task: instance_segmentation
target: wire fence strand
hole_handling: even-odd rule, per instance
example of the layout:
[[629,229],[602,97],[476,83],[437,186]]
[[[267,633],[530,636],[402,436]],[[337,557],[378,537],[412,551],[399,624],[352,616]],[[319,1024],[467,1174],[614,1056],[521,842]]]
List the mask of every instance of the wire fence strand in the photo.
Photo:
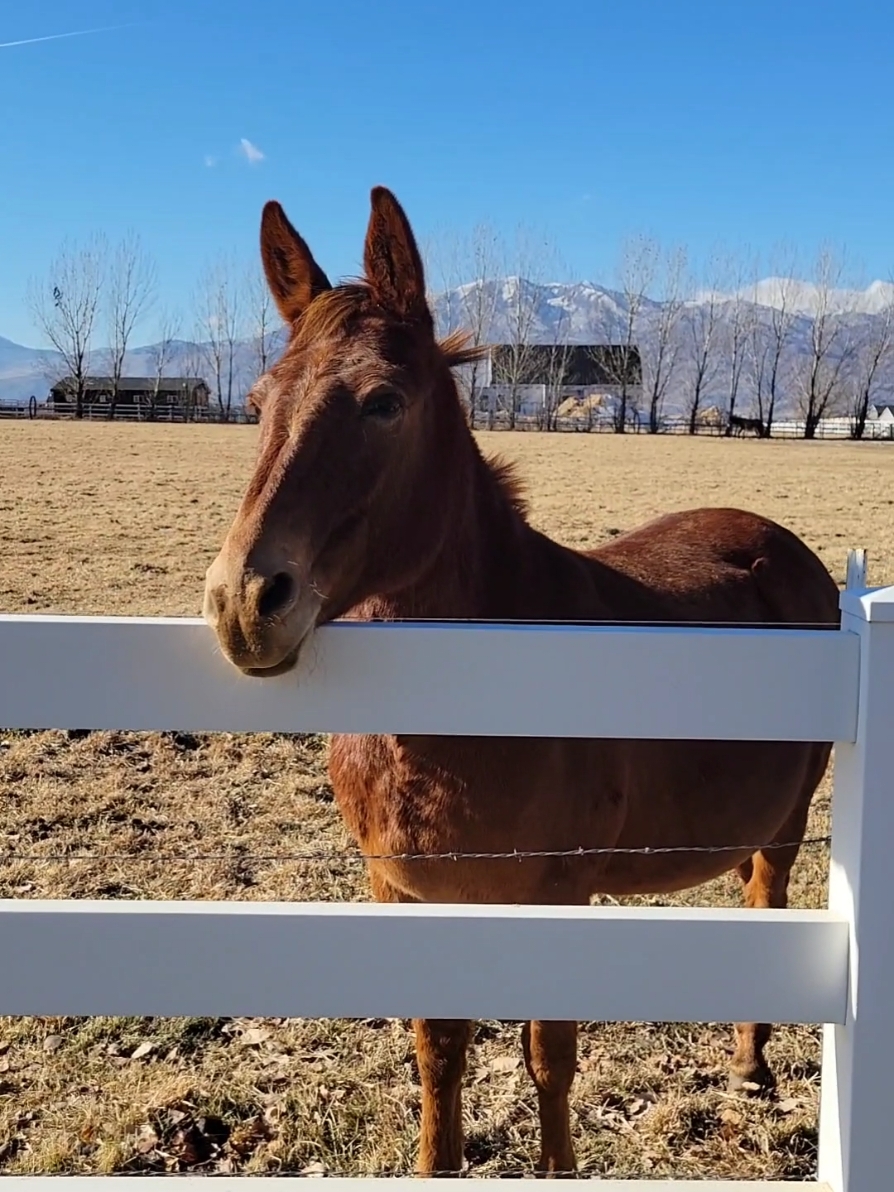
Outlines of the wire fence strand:
[[368,854],[330,850],[287,853],[256,854],[235,849],[212,853],[172,852],[107,853],[81,852],[42,853],[38,852],[0,851],[0,865],[16,862],[63,864],[77,862],[128,863],[251,863],[262,864],[295,863],[330,864],[382,862],[471,861],[573,859],[614,855],[652,856],[736,852],[749,854],[810,846],[829,846],[831,835],[818,835],[790,841],[750,844],[614,847],[583,847],[561,850],[406,852]]
[[[130,1169],[108,1175],[89,1174],[91,1179],[110,1179],[123,1176],[130,1178],[194,1178],[198,1174],[204,1179],[230,1179],[243,1180],[248,1177],[273,1180],[281,1178],[317,1179],[321,1178],[352,1179],[403,1179],[448,1178],[471,1179],[539,1178],[540,1174],[534,1167],[498,1168],[480,1176],[477,1169],[465,1167],[460,1171],[445,1169],[426,1172],[424,1176],[412,1171],[368,1170],[348,1170],[330,1169],[322,1165],[312,1164],[303,1169],[285,1170],[268,1172],[218,1171],[204,1169],[200,1166],[190,1170],[174,1171],[155,1169]],[[581,1180],[605,1180],[603,1172],[581,1170],[550,1171],[551,1178],[565,1178]]]

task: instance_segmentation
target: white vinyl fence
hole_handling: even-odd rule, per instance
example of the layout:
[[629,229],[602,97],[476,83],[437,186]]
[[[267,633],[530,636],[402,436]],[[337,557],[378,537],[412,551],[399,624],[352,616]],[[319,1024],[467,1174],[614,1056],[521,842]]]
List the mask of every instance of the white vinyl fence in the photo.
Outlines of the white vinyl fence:
[[[894,588],[863,590],[858,560],[842,598],[842,630],[422,624],[336,624],[319,631],[297,672],[264,682],[243,678],[222,659],[209,630],[199,620],[0,616],[0,725],[9,728],[230,731],[326,731],[702,739],[833,740],[837,743],[830,905],[824,912],[714,909],[0,900],[0,1014],[395,1017],[824,1023],[819,1177],[832,1192],[885,1192],[894,1186],[894,1037],[889,1016],[894,1004]],[[605,1189],[718,1190],[817,1188],[818,1184],[603,1180]],[[121,1189],[146,1177],[49,1177]],[[397,1180],[398,1192],[419,1192],[419,1180]],[[9,1185],[47,1182],[36,1177],[6,1177]]]

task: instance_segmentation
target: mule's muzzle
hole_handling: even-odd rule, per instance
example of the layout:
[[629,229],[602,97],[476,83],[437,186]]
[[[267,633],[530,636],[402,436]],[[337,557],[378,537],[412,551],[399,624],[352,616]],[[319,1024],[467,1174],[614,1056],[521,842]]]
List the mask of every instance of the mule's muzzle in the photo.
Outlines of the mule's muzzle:
[[206,574],[203,615],[216,634],[222,651],[229,661],[244,673],[254,677],[274,677],[291,669],[297,662],[301,647],[313,630],[322,604],[312,585],[306,582],[292,569],[259,568],[255,565],[234,567],[219,555]]

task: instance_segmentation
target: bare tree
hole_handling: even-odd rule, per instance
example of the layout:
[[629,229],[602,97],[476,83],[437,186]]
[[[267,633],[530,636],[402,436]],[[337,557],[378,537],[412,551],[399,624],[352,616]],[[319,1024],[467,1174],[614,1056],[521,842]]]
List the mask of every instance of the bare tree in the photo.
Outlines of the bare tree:
[[256,378],[265,374],[273,362],[273,355],[276,345],[276,335],[279,323],[274,307],[269,287],[263,274],[259,269],[253,268],[249,271],[245,284],[248,329],[253,349],[253,370]]
[[892,302],[870,320],[854,354],[852,383],[851,426],[851,438],[861,439],[864,435],[870,407],[878,389],[891,387],[894,378],[894,302]]
[[[473,229],[469,249],[472,285],[464,285],[460,291],[460,306],[462,323],[468,329],[472,345],[477,348],[484,348],[491,339],[497,302],[497,284],[501,255],[499,241],[494,230],[487,225],[481,223]],[[467,368],[466,382],[468,390],[471,427],[475,428],[475,415],[485,374],[485,362],[475,358]],[[489,426],[493,424],[493,408],[488,411]]]
[[[569,340],[569,323],[567,311],[563,309],[554,324],[546,366],[545,403],[540,418],[541,429],[552,431],[556,430],[558,409],[561,403],[563,391],[568,383],[568,374],[573,348]],[[588,405],[588,416],[591,409]]]
[[732,280],[732,294],[729,301],[725,303],[722,314],[722,334],[728,367],[727,419],[725,433],[728,437],[731,433],[738,400],[754,326],[754,306],[744,295],[745,281],[742,269],[729,269],[728,275]]
[[108,370],[111,388],[108,406],[108,418],[113,419],[117,411],[120,384],[127,352],[135,326],[154,300],[156,281],[155,263],[145,254],[138,236],[130,232],[115,248],[107,272],[107,289],[106,308],[108,331]]
[[639,365],[640,348],[637,337],[643,328],[643,315],[648,302],[647,292],[653,287],[656,275],[657,249],[653,242],[643,237],[626,240],[622,246],[617,273],[617,285],[621,302],[616,305],[609,301],[599,303],[592,322],[592,335],[603,345],[616,347],[614,352],[598,352],[597,365],[604,370],[617,395],[613,411],[614,430],[623,434],[627,429],[631,398],[632,379]]
[[721,327],[722,297],[718,291],[719,281],[719,272],[715,261],[709,273],[707,291],[682,309],[681,318],[692,360],[692,386],[687,409],[689,435],[697,434],[701,405],[706,390],[716,378],[719,366],[718,343]]
[[518,228],[514,252],[515,275],[506,279],[504,286],[506,306],[506,323],[508,335],[501,354],[501,380],[506,390],[509,429],[514,429],[521,406],[522,387],[530,382],[533,371],[534,350],[543,273],[546,261],[551,254],[548,246],[537,241],[533,234],[523,228]]
[[[190,340],[179,343],[177,351],[178,367],[182,376],[193,381],[197,381],[202,379],[203,368],[207,367],[207,353],[204,346]],[[184,420],[188,422],[194,420],[198,417],[207,418],[208,414],[207,407],[203,407],[203,413],[199,414],[195,401],[195,388],[189,388],[186,394],[184,404]]]
[[[149,354],[153,371],[153,389],[147,414],[148,421],[155,421],[157,417],[160,389],[166,370],[171,364],[175,342],[179,329],[179,317],[171,312],[163,311],[159,320],[156,340],[150,349]],[[184,418],[188,421],[189,395],[184,394]]]
[[238,280],[240,274],[229,260],[221,259],[205,271],[200,283],[198,339],[202,346],[205,361],[212,374],[217,413],[220,422],[229,422],[233,415],[239,378],[236,352],[242,326],[243,303]]
[[823,249],[817,258],[815,274],[815,307],[810,328],[809,352],[799,372],[799,403],[804,419],[804,438],[813,440],[821,420],[832,411],[835,401],[841,396],[840,385],[843,371],[853,352],[848,315],[853,312],[842,303],[839,293],[843,271],[843,262],[830,249]]
[[27,301],[36,324],[61,358],[63,368],[72,385],[76,418],[83,418],[85,392],[89,369],[90,356],[104,279],[106,248],[103,238],[95,237],[83,248],[67,243],[62,246],[44,281],[32,282],[29,286]]
[[[472,346],[484,349],[491,341],[498,295],[498,283],[504,251],[496,232],[487,224],[478,224],[467,236],[444,235],[427,245],[427,277],[438,279],[442,291],[430,294],[430,303],[438,316],[438,331],[443,335],[462,329],[468,333]],[[481,400],[481,391],[487,381],[488,369],[486,360],[478,357],[462,368],[459,378],[466,395],[470,424],[474,429]],[[493,408],[487,413],[492,426],[493,414]]]
[[679,324],[683,307],[682,288],[686,265],[686,255],[681,247],[659,255],[660,287],[657,306],[648,338],[648,351],[643,353],[644,388],[648,407],[648,424],[650,433],[658,433],[661,423],[661,415],[668,388],[678,362],[679,350]]
[[[797,317],[794,303],[797,287],[795,257],[788,250],[782,250],[777,259],[785,262],[783,269],[776,269],[776,291],[771,297],[768,325],[761,327],[756,323],[754,349],[760,360],[762,383],[758,390],[758,414],[762,428],[762,437],[771,437],[773,424],[783,384],[785,363]],[[755,281],[754,300],[756,306],[760,296]]]

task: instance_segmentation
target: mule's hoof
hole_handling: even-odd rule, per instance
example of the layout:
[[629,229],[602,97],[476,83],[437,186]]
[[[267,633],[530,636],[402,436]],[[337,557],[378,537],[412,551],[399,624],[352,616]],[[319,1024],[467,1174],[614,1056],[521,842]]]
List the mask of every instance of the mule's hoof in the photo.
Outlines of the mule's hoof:
[[745,1073],[741,1073],[734,1070],[730,1072],[728,1082],[728,1092],[733,1093],[740,1093],[750,1097],[756,1097],[765,1096],[773,1091],[775,1087],[775,1079],[769,1068],[762,1068]]

